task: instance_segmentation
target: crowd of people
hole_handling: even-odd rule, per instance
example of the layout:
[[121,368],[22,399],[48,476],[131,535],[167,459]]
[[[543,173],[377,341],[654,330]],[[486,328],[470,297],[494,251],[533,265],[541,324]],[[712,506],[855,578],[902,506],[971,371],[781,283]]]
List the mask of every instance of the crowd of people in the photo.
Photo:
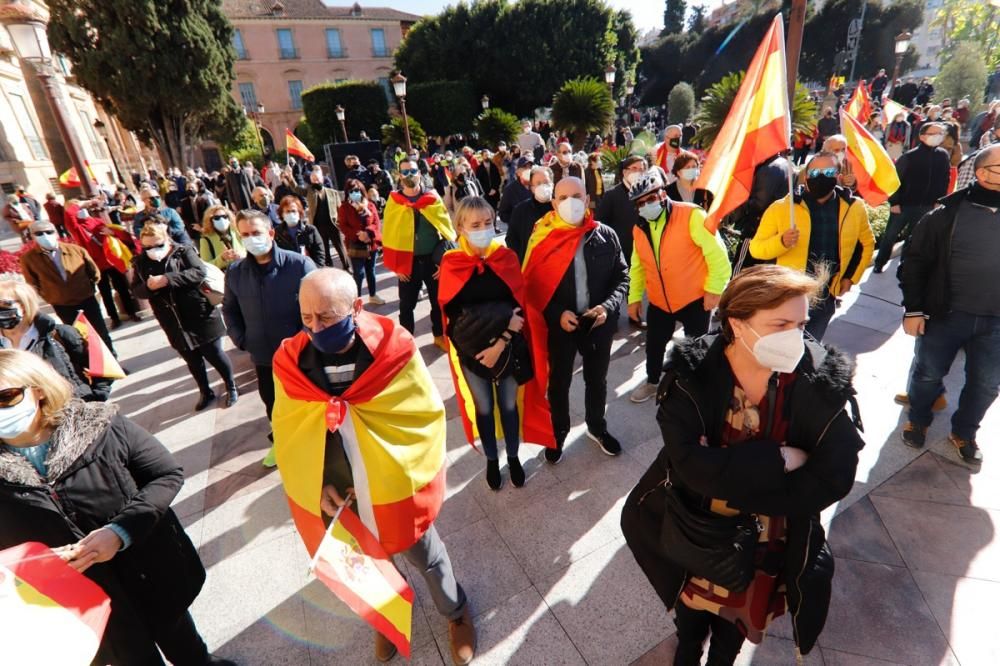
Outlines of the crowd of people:
[[[159,441],[114,410],[111,381],[90,374],[86,340],[71,325],[82,311],[110,353],[117,355],[111,331],[149,308],[198,387],[197,412],[217,401],[205,362],[221,377],[226,407],[240,399],[223,336],[253,361],[272,446],[263,464],[279,469],[299,532],[311,552],[338,509],[351,505],[389,554],[406,558],[426,580],[434,605],[448,623],[452,661],[465,665],[475,656],[476,636],[465,594],[433,523],[443,500],[445,415],[423,357],[448,355],[465,438],[483,449],[487,487],[525,486],[522,444],[541,445],[548,464],[560,464],[573,421],[569,396],[578,356],[582,364],[586,436],[610,458],[632,445],[611,433],[605,416],[612,345],[623,324],[645,332],[645,380],[629,397],[636,404],[654,399],[665,446],[626,501],[621,521],[627,544],[678,625],[677,665],[697,664],[710,634],[709,664],[733,664],[744,640],[760,642],[774,617],[791,613],[798,650],[808,654],[824,625],[833,569],[818,514],[851,490],[862,442],[849,358],[821,341],[846,292],[886,267],[899,240],[906,240],[899,272],[905,332],[918,340],[906,392],[895,397],[910,408],[902,442],[921,448],[958,349],[967,352],[966,378],[949,437],[960,459],[973,466],[982,461],[975,434],[1000,385],[1000,275],[996,275],[1000,190],[1000,129],[966,155],[954,127],[958,113],[917,95],[912,118],[893,118],[884,135],[903,185],[890,197],[891,218],[878,246],[831,108],[824,112],[810,141],[757,166],[748,200],[717,230],[706,222],[715,193],[697,187],[703,159],[685,125],[664,125],[659,142],[605,171],[602,156],[527,121],[512,146],[443,145],[427,153],[395,147],[365,165],[350,154],[340,185],[321,164],[230,164],[218,174],[174,169],[79,200],[39,202],[19,187],[3,214],[25,243],[21,275],[0,278],[0,495],[1,546],[41,540],[107,590],[114,604],[99,663],[160,663],[159,651],[176,664],[227,664],[209,653],[187,609],[206,577],[196,552],[169,507],[184,478],[179,466]],[[433,348],[417,349],[415,310],[424,296],[429,302]],[[386,312],[377,282],[391,274],[399,286],[396,312]],[[390,660],[397,646],[376,631],[375,657]],[[954,170],[971,163],[971,181],[957,185]],[[679,326],[687,339],[670,347]],[[46,302],[62,323],[41,312]]]

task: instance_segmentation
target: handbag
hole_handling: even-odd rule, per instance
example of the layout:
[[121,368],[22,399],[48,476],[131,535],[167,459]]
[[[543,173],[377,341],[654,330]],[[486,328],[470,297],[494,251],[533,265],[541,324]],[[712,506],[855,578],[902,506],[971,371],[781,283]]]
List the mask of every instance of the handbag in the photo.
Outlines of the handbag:
[[695,576],[704,578],[733,592],[743,592],[754,578],[754,559],[759,535],[763,528],[755,514],[741,514],[733,517],[723,516],[690,504],[679,489],[670,482],[669,473],[663,483],[664,493],[664,510],[659,541],[663,556]]
[[357,240],[352,240],[347,249],[347,253],[350,258],[361,259],[369,259],[371,252],[369,243]]

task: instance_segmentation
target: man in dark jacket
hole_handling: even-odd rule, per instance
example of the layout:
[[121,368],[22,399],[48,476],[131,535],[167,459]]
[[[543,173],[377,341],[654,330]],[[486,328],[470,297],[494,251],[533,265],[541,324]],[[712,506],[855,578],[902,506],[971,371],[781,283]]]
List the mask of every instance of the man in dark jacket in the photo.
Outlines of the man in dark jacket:
[[346,169],[344,183],[349,179],[356,179],[362,182],[366,188],[373,184],[372,174],[362,165],[357,155],[348,155],[345,159],[345,165]]
[[338,258],[344,270],[351,272],[351,264],[347,254],[346,245],[338,225],[338,211],[341,203],[341,199],[338,191],[325,185],[322,169],[317,168],[310,173],[308,190],[304,192],[307,199],[307,210],[310,224],[314,225],[322,237],[326,255],[329,260],[327,265],[334,266],[334,256]]
[[762,216],[771,204],[787,196],[790,191],[790,177],[792,166],[783,154],[777,154],[766,160],[755,168],[751,189],[747,202],[742,208],[742,216],[734,223],[742,238],[734,263],[733,274],[737,274],[744,269],[762,262],[753,258],[749,250],[750,243],[756,235]]
[[504,190],[497,209],[498,219],[509,224],[513,210],[518,204],[531,198],[531,192],[528,187],[531,169],[534,165],[533,161],[523,156],[518,160],[514,179],[510,181]]
[[379,193],[379,196],[383,199],[387,199],[393,188],[393,184],[388,172],[382,169],[378,159],[371,159],[368,163],[368,171],[372,179],[372,183]]
[[932,209],[936,201],[946,194],[950,177],[950,160],[947,151],[939,147],[945,137],[945,130],[940,124],[928,122],[922,125],[919,132],[920,145],[903,154],[895,164],[900,182],[900,188],[890,196],[890,218],[885,231],[879,243],[873,271],[880,274],[890,259],[895,243],[901,238],[905,241],[909,236],[910,231],[920,218]]
[[636,208],[629,198],[629,189],[636,178],[646,172],[647,163],[644,157],[637,155],[630,155],[621,162],[622,181],[607,191],[595,210],[595,218],[612,228],[618,236],[626,263],[631,263],[633,239],[633,229],[642,219],[638,214]]
[[817,147],[822,146],[824,140],[828,137],[840,133],[840,127],[839,121],[834,115],[832,107],[826,107],[822,116],[817,123],[818,139],[815,144]]
[[872,79],[870,84],[871,90],[871,98],[880,102],[883,94],[888,83],[888,78],[885,69],[883,68],[879,70],[877,75]]
[[[585,387],[585,413],[588,437],[597,443],[605,454],[615,457],[621,453],[621,443],[608,432],[606,419],[607,377],[613,336],[617,326],[619,310],[627,295],[629,276],[617,234],[609,227],[596,221],[589,209],[584,183],[576,177],[566,176],[556,186],[551,211],[536,226],[533,236],[535,243],[525,262],[524,271],[526,284],[532,285],[528,299],[529,322],[543,320],[547,333],[547,362],[548,392],[556,441],[556,448],[545,449],[546,458],[551,465],[560,462],[564,443],[570,429],[569,394],[577,352],[582,356]],[[546,365],[544,359],[535,363]]]
[[903,326],[906,333],[919,338],[909,383],[909,417],[902,434],[903,443],[915,448],[924,447],[927,430],[932,421],[932,406],[943,391],[943,379],[949,372],[958,351],[964,349],[966,376],[957,409],[953,415],[949,440],[965,463],[979,465],[983,459],[975,438],[981,421],[996,398],[1000,384],[1000,266],[997,262],[1000,248],[1000,144],[981,150],[975,161],[976,183],[941,200],[943,205],[921,218],[905,248],[899,274],[904,310]]
[[[301,328],[298,300],[299,285],[303,277],[317,268],[312,260],[300,254],[280,249],[273,242],[274,230],[268,217],[258,211],[245,211],[237,216],[237,228],[248,252],[247,257],[232,264],[225,274],[225,292],[222,307],[227,333],[237,348],[249,352],[253,361],[258,382],[258,390],[270,421],[274,400],[274,387],[272,371],[272,359],[282,340],[296,334]],[[267,466],[273,466],[273,450],[264,461]]]
[[496,209],[499,205],[502,183],[502,175],[499,168],[497,167],[488,151],[484,151],[483,159],[476,170],[475,174],[484,192],[484,196],[491,205]]
[[509,220],[505,243],[518,257],[519,261],[523,263],[529,239],[538,220],[551,210],[551,202],[553,191],[553,173],[548,167],[536,166],[531,169],[531,179],[530,183],[532,194],[530,199],[523,201],[514,208]]
[[255,186],[267,187],[265,183],[252,168],[242,168],[236,158],[232,158],[230,162],[230,170],[225,175],[225,181],[226,199],[234,212],[250,208],[252,204],[252,192]]

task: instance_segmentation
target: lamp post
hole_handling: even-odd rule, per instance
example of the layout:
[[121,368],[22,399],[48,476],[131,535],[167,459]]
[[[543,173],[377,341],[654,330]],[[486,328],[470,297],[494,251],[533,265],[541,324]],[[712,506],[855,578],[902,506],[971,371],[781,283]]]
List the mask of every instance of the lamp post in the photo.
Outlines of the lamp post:
[[403,119],[406,148],[408,155],[412,150],[411,140],[408,123],[408,119],[405,106],[406,88],[406,79],[401,72],[398,72],[391,80],[394,90],[396,96],[399,101],[401,114]]
[[97,132],[103,139],[105,143],[112,161],[113,166],[119,183],[125,183],[110,143],[108,129],[105,123],[98,118],[94,123],[94,127]]
[[481,105],[484,112],[489,109],[490,103],[490,98],[484,94],[481,99]]
[[59,133],[73,166],[78,174],[82,194],[87,198],[93,198],[96,194],[79,140],[72,128],[52,63],[52,56],[47,37],[45,20],[31,8],[19,3],[15,3],[2,7],[0,19],[7,29],[20,61],[29,65],[34,71],[40,83]]
[[342,106],[338,104],[334,110],[342,131],[344,142],[346,143],[349,141],[346,128],[345,121],[345,110]]
[[254,126],[255,132],[257,138],[262,160],[264,159],[265,155],[264,146],[260,129],[260,122],[259,117],[264,113],[265,109],[263,103],[259,102],[256,105],[255,109],[250,109],[245,106],[243,107],[244,115],[251,119]]
[[616,75],[616,67],[612,64],[605,69],[604,76],[605,83],[610,87],[613,87],[615,81]]
[[891,89],[894,94],[895,87],[900,71],[902,59],[908,49],[912,35],[909,31],[904,31],[896,36],[894,49],[895,59],[895,63],[892,80],[892,85]]

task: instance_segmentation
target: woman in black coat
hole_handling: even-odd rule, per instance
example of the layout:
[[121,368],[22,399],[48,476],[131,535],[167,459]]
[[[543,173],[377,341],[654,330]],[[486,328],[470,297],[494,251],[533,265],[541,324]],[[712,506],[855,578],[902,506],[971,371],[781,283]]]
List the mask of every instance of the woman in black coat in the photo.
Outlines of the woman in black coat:
[[[791,616],[796,646],[803,655],[812,650],[825,621],[830,600],[833,562],[819,518],[820,512],[849,493],[854,480],[859,452],[863,445],[852,384],[853,364],[843,354],[802,339],[809,301],[817,292],[821,281],[785,267],[761,264],[742,272],[724,291],[719,308],[723,334],[686,341],[676,348],[658,392],[658,415],[665,447],[628,497],[622,515],[622,530],[635,558],[668,609],[675,608],[679,642],[674,665],[700,664],[703,641],[711,633],[709,664],[732,664],[746,637],[759,643],[770,621],[787,611]],[[746,589],[727,589],[708,578],[722,575],[705,569],[706,557],[681,564],[683,539],[676,539],[677,514],[667,513],[668,500],[679,498],[685,516],[701,516],[709,521],[752,517],[755,564],[745,568]],[[849,417],[848,402],[856,418]]]
[[331,266],[327,253],[326,248],[319,230],[313,225],[309,223],[302,204],[298,198],[293,196],[286,196],[279,201],[278,212],[281,223],[275,228],[274,243],[282,249],[308,256],[318,267]]
[[4,350],[0,352],[0,520],[0,550],[33,540],[53,548],[68,564],[98,584],[111,599],[111,614],[94,663],[121,666],[164,664],[157,648],[174,664],[232,664],[210,656],[188,610],[204,583],[205,571],[197,552],[170,506],[184,481],[181,467],[162,444],[135,423],[117,414],[117,407],[108,403],[86,403],[72,398],[71,386],[37,356],[20,350]]
[[202,394],[194,409],[200,412],[217,398],[210,385],[204,361],[208,360],[224,379],[228,406],[234,405],[239,397],[231,364],[222,347],[222,339],[225,329],[220,313],[199,289],[206,276],[206,268],[191,246],[174,244],[159,226],[147,225],[139,235],[144,252],[133,260],[134,273],[131,288],[137,297],[147,299],[170,344],[184,359]]
[[106,401],[110,396],[112,380],[105,378],[91,378],[87,373],[89,362],[87,343],[74,327],[59,323],[46,315],[40,313],[40,300],[34,288],[22,281],[7,279],[0,282],[0,329],[3,339],[0,343],[3,347],[29,351],[44,359],[72,385],[74,396],[85,401]]

